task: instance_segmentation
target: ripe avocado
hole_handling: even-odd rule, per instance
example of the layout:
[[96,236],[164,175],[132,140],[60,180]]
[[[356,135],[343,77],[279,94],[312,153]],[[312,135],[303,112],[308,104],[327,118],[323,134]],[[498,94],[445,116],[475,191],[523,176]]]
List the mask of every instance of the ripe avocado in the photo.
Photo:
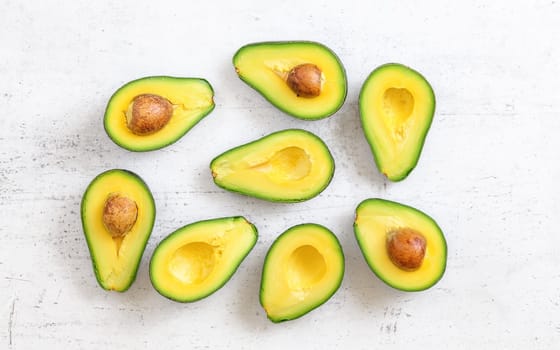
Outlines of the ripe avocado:
[[343,105],[347,92],[347,83],[345,70],[341,62],[334,52],[320,43],[305,41],[286,41],[282,42],[263,42],[250,44],[242,47],[236,52],[233,58],[233,63],[236,71],[240,78],[257,91],[277,108],[292,116],[302,119],[313,120],[325,118],[335,113]]
[[110,99],[107,106],[104,119],[104,127],[109,137],[118,145],[130,151],[149,151],[159,149],[174,143],[189,131],[196,124],[214,109],[213,90],[210,84],[206,80],[197,78],[181,78],[162,76],[155,76],[138,79],[128,83],[117,90]]
[[334,160],[328,148],[320,138],[309,132],[299,129],[289,129],[273,133],[250,143],[242,145],[227,151],[218,156],[211,162],[210,166],[215,183],[224,189],[271,201],[286,202],[295,202],[307,200],[317,195],[326,188],[332,178],[334,170]]
[[386,64],[375,69],[369,76],[363,84],[359,98],[360,112],[363,130],[372,150],[378,170],[392,181],[400,181],[407,177],[416,165],[420,156],[427,133],[431,125],[435,108],[435,97],[431,86],[421,74],[412,69],[400,64]]
[[128,289],[135,279],[138,268],[148,239],[151,233],[155,218],[155,205],[153,197],[148,187],[138,175],[126,170],[114,169],[105,172],[97,176],[89,185],[81,201],[81,218],[84,232],[90,253],[96,278],[102,288],[122,292]]
[[356,210],[356,217],[354,225],[355,235],[361,250],[370,268],[380,279],[393,288],[405,291],[421,291],[429,288],[439,281],[443,275],[446,268],[447,254],[447,246],[445,238],[441,230],[435,221],[426,214],[414,208],[398,203],[381,199],[368,199],[360,203]]
[[302,316],[326,302],[338,289],[342,281],[344,273],[344,255],[338,239],[331,231],[324,227],[316,224],[302,224],[290,228],[278,237],[270,248],[266,256],[262,274],[260,294],[260,302],[270,320],[275,323],[294,319]]
[[150,278],[153,286],[161,295],[178,302],[192,302],[208,296],[218,290],[229,280],[256,243],[257,237],[257,229],[243,217],[228,217],[197,222],[185,226],[168,235],[156,248],[150,262]]

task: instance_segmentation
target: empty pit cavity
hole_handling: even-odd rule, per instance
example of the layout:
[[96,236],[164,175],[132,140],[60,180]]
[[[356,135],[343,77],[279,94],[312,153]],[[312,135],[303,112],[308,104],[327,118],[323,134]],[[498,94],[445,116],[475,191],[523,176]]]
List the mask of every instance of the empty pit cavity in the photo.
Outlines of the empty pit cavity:
[[396,119],[401,122],[405,120],[412,114],[414,107],[415,100],[412,94],[405,88],[390,88],[385,91],[383,98],[383,110],[386,115],[391,118]]
[[326,273],[326,263],[322,254],[314,247],[310,245],[303,245],[294,250],[287,260],[286,276],[289,288],[295,291],[303,291],[307,290],[322,279]]
[[309,155],[302,148],[296,147],[287,147],[275,153],[268,163],[266,171],[272,178],[281,181],[297,181],[307,176],[311,170],[311,161]]
[[214,252],[215,248],[209,244],[202,242],[194,242],[185,245],[175,251],[169,263],[169,270],[174,277],[186,284],[195,284],[204,281],[210,274],[213,271],[216,261]]

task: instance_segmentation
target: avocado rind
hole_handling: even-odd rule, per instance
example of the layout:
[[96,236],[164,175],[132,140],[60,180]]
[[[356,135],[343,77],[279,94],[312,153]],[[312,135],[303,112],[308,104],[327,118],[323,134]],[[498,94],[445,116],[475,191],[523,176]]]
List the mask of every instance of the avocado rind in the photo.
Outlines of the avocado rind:
[[[255,225],[250,222],[243,216],[235,216],[231,217],[225,217],[203,220],[191,223],[181,227],[171,233],[162,240],[156,247],[150,261],[149,272],[150,280],[152,285],[157,292],[164,297],[175,302],[186,303],[195,302],[210,296],[222,288],[234,275],[241,265],[241,264],[253,249],[258,239],[258,230]],[[167,242],[171,242],[178,235],[188,234],[189,229],[209,223],[216,223],[221,221],[242,222],[249,225],[251,229],[252,237],[251,243],[237,260],[228,264],[229,272],[225,274],[223,279],[218,283],[214,285],[209,289],[202,293],[198,297],[192,298],[182,298],[164,291],[159,284],[158,279],[158,271],[156,271],[155,262],[160,251],[165,248]]]
[[[435,220],[427,214],[418,209],[401,203],[379,198],[370,198],[362,201],[356,208],[356,219],[353,226],[356,240],[364,258],[368,266],[371,270],[378,278],[391,287],[398,290],[410,292],[416,292],[425,290],[430,288],[440,281],[445,273],[447,265],[447,243],[442,230]],[[414,287],[409,287],[405,285],[396,285],[390,282],[386,276],[386,274],[378,265],[376,261],[376,256],[368,250],[369,248],[362,239],[362,228],[358,226],[357,219],[361,209],[369,205],[381,205],[395,208],[400,210],[404,210],[429,222],[432,230],[435,234],[431,236],[437,237],[442,248],[440,255],[440,263],[438,272],[435,276],[431,276],[424,284]],[[427,244],[434,244],[429,242]]]
[[[238,49],[232,58],[232,62],[239,78],[245,83],[256,91],[275,107],[281,111],[295,118],[306,120],[317,120],[329,117],[336,113],[342,106],[346,100],[348,87],[345,68],[337,54],[332,49],[321,43],[313,41],[274,41],[258,42],[247,44]],[[294,45],[303,47],[308,46],[318,48],[335,61],[339,72],[343,80],[341,86],[341,92],[338,102],[330,109],[316,115],[310,115],[305,111],[295,111],[290,108],[284,103],[279,103],[273,98],[273,94],[264,90],[259,88],[258,84],[242,74],[237,67],[239,58],[244,54],[245,50],[257,47],[288,47]]]
[[[390,181],[397,182],[404,180],[416,167],[420,158],[427,135],[431,127],[436,107],[436,99],[434,91],[431,85],[425,77],[417,71],[409,67],[399,63],[387,63],[375,68],[368,76],[362,85],[359,96],[359,104],[360,118],[365,137],[369,145],[373,155],[376,166]],[[423,83],[429,96],[431,102],[428,106],[429,108],[424,116],[424,124],[416,147],[410,151],[414,152],[413,161],[407,167],[397,174],[387,174],[383,172],[384,164],[382,161],[381,149],[377,144],[375,138],[368,135],[368,120],[371,116],[366,109],[366,99],[365,92],[367,87],[376,77],[380,73],[387,69],[397,69],[403,72],[401,73],[413,76]]]
[[315,197],[324,191],[330,184],[334,175],[335,169],[335,162],[331,152],[325,142],[318,136],[308,131],[301,129],[286,129],[271,133],[253,141],[237,146],[226,151],[215,157],[210,163],[211,172],[213,173],[221,159],[230,154],[247,147],[252,147],[270,138],[283,134],[289,134],[290,132],[294,132],[307,135],[307,136],[320,144],[328,162],[330,163],[330,171],[326,178],[321,180],[322,184],[306,194],[295,197],[288,197],[281,195],[274,197],[267,196],[262,194],[257,191],[244,191],[240,189],[232,188],[225,185],[218,181],[213,177],[214,183],[219,187],[231,192],[237,193],[243,195],[274,202],[292,203],[303,202]]
[[[267,318],[274,323],[279,323],[296,319],[301,317],[318,308],[327,302],[338,290],[341,286],[345,271],[345,258],[342,246],[336,235],[329,229],[321,225],[313,223],[303,223],[291,227],[285,231],[275,239],[266,254],[261,275],[261,280],[259,296],[259,304],[266,310],[265,299],[267,291],[266,286],[268,277],[267,273],[269,269],[270,257],[274,255],[277,250],[281,249],[284,239],[289,236],[301,234],[300,229],[307,228],[316,228],[329,237],[329,241],[332,245],[330,248],[334,249],[339,255],[341,265],[340,275],[336,278],[336,283],[330,286],[329,292],[324,295],[321,299],[308,308],[299,310],[297,313],[287,316],[277,317],[267,312]],[[270,278],[280,278],[276,275]]]
[[[173,138],[159,142],[156,146],[149,147],[134,145],[123,141],[121,136],[110,128],[109,118],[113,117],[110,114],[113,99],[126,91],[131,87],[137,84],[148,83],[151,81],[171,81],[169,82],[186,81],[199,82],[205,85],[212,97],[214,96],[214,90],[209,81],[203,78],[193,77],[154,76],[147,76],[130,81],[118,88],[111,96],[104,111],[104,130],[111,140],[117,145],[131,152],[145,152],[159,150],[177,142],[201,121],[205,117],[211,113],[215,107],[214,101],[190,123],[184,125],[184,128]],[[157,91],[150,91],[150,93],[157,94]]]
[[[110,291],[124,292],[128,290],[135,280],[137,275],[140,263],[148,241],[151,235],[155,221],[156,213],[155,201],[149,187],[141,177],[132,171],[124,169],[110,169],[99,174],[90,182],[83,195],[80,204],[80,212],[82,227],[90,255],[95,277],[101,288]],[[125,176],[139,185],[144,189],[145,195],[149,198],[150,208],[143,210],[153,214],[149,220],[149,231],[146,235],[144,240],[140,248],[142,252],[139,257],[134,266],[128,282],[122,289],[113,289],[106,285],[106,283],[102,278],[99,270],[95,252],[94,251],[92,241],[93,238],[88,235],[88,229],[86,225],[85,218],[87,215],[87,201],[90,194],[95,183],[111,173],[119,173]]]

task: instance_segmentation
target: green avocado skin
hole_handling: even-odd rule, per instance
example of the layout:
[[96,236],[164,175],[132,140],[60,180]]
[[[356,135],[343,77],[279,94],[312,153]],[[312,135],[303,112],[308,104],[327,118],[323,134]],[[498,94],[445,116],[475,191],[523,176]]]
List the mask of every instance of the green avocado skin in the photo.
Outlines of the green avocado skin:
[[[254,247],[258,239],[258,230],[255,225],[250,222],[243,216],[234,216],[232,217],[226,217],[199,221],[184,226],[171,233],[160,242],[154,251],[154,253],[150,262],[149,272],[151,284],[160,295],[172,301],[180,303],[189,303],[198,301],[207,297],[213,294],[223,287],[233,276],[238,269],[245,258],[247,257]],[[254,237],[253,241],[251,245],[238,260],[231,264],[229,274],[227,274],[220,284],[218,284],[213,288],[207,291],[196,298],[187,299],[183,299],[164,292],[160,289],[157,282],[155,282],[157,278],[157,273],[153,266],[154,257],[161,246],[165,244],[165,242],[174,238],[174,235],[179,235],[194,225],[203,225],[210,222],[216,222],[219,221],[244,221],[251,226]]]
[[268,276],[266,275],[267,269],[268,257],[273,253],[276,247],[282,243],[282,239],[288,235],[294,234],[299,228],[310,227],[315,227],[320,229],[328,235],[338,251],[339,251],[342,259],[342,272],[337,284],[332,289],[331,293],[327,294],[322,300],[310,308],[308,309],[303,309],[299,312],[289,317],[283,317],[277,318],[267,314],[267,318],[274,323],[280,323],[297,319],[305,315],[324,304],[337,292],[341,285],[345,272],[345,258],[341,244],[335,234],[327,228],[321,225],[313,223],[303,223],[292,227],[287,230],[279,236],[278,236],[269,249],[266,255],[261,276],[261,281],[259,297],[259,304],[264,308],[263,298],[266,292],[265,281]]
[[290,203],[294,203],[306,201],[317,196],[328,187],[334,175],[335,167],[334,159],[327,146],[322,139],[321,139],[316,135],[308,131],[300,129],[287,129],[275,132],[253,141],[233,148],[224,152],[213,159],[210,164],[210,169],[213,171],[221,159],[229,154],[246,147],[257,144],[267,138],[284,133],[294,132],[303,133],[320,142],[323,146],[329,160],[332,165],[330,174],[325,184],[312,191],[306,195],[295,198],[275,197],[264,196],[257,191],[252,191],[250,192],[232,188],[224,185],[214,178],[213,179],[215,184],[219,187],[231,192],[237,193],[239,194],[273,202]]
[[216,104],[212,104],[207,110],[202,113],[186,128],[174,138],[162,141],[155,147],[145,148],[147,147],[132,146],[122,141],[117,134],[113,132],[109,126],[108,120],[111,106],[111,101],[122,92],[127,90],[127,88],[136,84],[151,81],[149,80],[158,81],[197,80],[206,84],[214,96],[214,91],[212,86],[205,78],[194,78],[166,76],[148,76],[137,79],[131,81],[122,86],[116,91],[112,95],[105,110],[104,117],[104,130],[111,140],[117,145],[131,152],[146,152],[158,150],[166,147],[177,142],[204,118],[214,110]]
[[301,40],[303,41],[279,41],[257,42],[248,44],[241,47],[234,55],[232,61],[235,68],[239,57],[248,49],[261,46],[288,46],[292,45],[307,46],[305,45],[319,47],[325,51],[325,53],[331,55],[338,63],[339,68],[344,78],[343,91],[342,97],[336,107],[322,115],[315,115],[317,116],[295,113],[281,103],[277,103],[271,96],[257,87],[253,82],[242,75],[236,70],[240,79],[249,86],[255,90],[277,109],[293,117],[304,120],[319,120],[329,117],[338,111],[342,106],[346,100],[348,87],[345,68],[337,54],[325,45],[318,42]]
[[[130,170],[120,169],[110,169],[98,175],[91,181],[82,197],[80,207],[82,227],[92,262],[94,273],[97,281],[101,288],[108,291],[124,292],[128,290],[136,278],[139,266],[148,241],[155,222],[156,211],[155,202],[148,186],[140,176]],[[151,200],[151,208],[153,215],[150,225],[150,233],[146,237],[141,248],[142,249],[142,253],[135,266],[129,282],[123,289],[118,290],[114,290],[107,287],[101,277],[97,267],[97,262],[92,247],[91,238],[88,236],[84,218],[86,214],[86,200],[89,192],[92,187],[92,185],[105,176],[115,172],[117,172],[122,174],[141,185],[145,190]]]
[[425,213],[415,208],[398,202],[377,198],[370,198],[362,201],[356,208],[356,215],[362,206],[363,207],[377,204],[389,207],[398,208],[403,208],[429,220],[442,239],[444,247],[443,256],[443,264],[441,274],[435,279],[419,288],[398,287],[388,283],[383,272],[378,269],[377,268],[370,253],[369,253],[368,248],[360,238],[360,229],[355,221],[353,226],[355,237],[358,243],[358,245],[366,262],[371,270],[378,278],[389,286],[397,290],[408,292],[416,292],[423,291],[430,288],[436,284],[443,276],[445,274],[447,262],[447,243],[444,235],[441,229],[435,220]]
[[421,79],[426,83],[433,101],[431,109],[428,113],[422,134],[419,142],[417,146],[413,151],[415,152],[414,161],[407,169],[400,173],[392,176],[385,174],[390,181],[395,182],[399,182],[407,178],[417,165],[429,130],[431,126],[436,106],[436,101],[434,92],[431,86],[425,77],[417,71],[409,67],[399,63],[387,63],[375,68],[366,79],[362,86],[359,97],[359,106],[361,122],[365,137],[373,154],[375,163],[380,172],[383,167],[381,160],[380,151],[375,139],[369,136],[367,130],[367,119],[368,115],[365,106],[364,99],[365,101],[364,93],[365,89],[376,76],[379,73],[388,68],[396,68],[401,70],[407,74],[411,74],[416,76]]

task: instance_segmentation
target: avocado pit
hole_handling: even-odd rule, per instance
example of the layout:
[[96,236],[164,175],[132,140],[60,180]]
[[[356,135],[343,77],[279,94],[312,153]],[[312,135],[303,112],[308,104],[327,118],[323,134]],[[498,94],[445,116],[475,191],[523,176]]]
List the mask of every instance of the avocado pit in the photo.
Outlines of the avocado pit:
[[117,238],[125,236],[132,228],[137,220],[138,210],[136,202],[129,198],[120,194],[110,194],[106,200],[103,212],[103,223],[113,238]]
[[393,263],[402,270],[411,271],[417,270],[422,264],[426,250],[426,238],[419,232],[410,228],[400,228],[395,230],[390,231],[387,236],[387,240],[386,244],[389,257]]
[[170,101],[163,97],[153,94],[143,94],[135,97],[130,104],[126,112],[127,126],[134,134],[141,135],[146,135],[151,134],[160,130],[169,122],[173,113],[173,106]]
[[287,76],[286,81],[287,85],[300,97],[309,98],[318,97],[321,93],[323,77],[322,71],[315,65],[307,63],[305,64],[301,64],[291,69]]

